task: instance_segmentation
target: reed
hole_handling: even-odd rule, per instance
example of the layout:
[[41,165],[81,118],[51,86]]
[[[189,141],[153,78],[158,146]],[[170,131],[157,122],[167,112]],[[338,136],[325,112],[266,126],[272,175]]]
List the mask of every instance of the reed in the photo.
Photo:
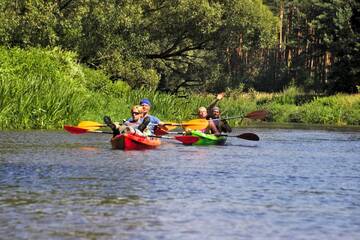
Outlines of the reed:
[[[165,121],[182,121],[196,118],[197,109],[201,106],[207,107],[215,97],[215,94],[200,93],[188,93],[183,96],[172,95],[158,92],[151,89],[138,89],[132,90],[126,82],[118,81],[114,83],[101,71],[89,69],[76,63],[76,55],[70,52],[65,52],[58,49],[39,49],[35,48],[26,50],[15,48],[10,50],[0,46],[0,129],[55,128],[60,128],[65,124],[75,124],[82,120],[90,120],[102,122],[103,116],[108,115],[115,121],[130,118],[130,107],[139,103],[140,99],[147,98],[152,101],[152,114]],[[345,125],[360,125],[360,94],[350,95],[338,95],[325,97],[306,94],[300,89],[289,87],[282,92],[274,93],[261,93],[253,90],[245,93],[240,89],[228,90],[224,99],[218,103],[223,116],[237,116],[261,109],[267,109],[270,113],[267,121],[283,123],[310,123]],[[233,126],[251,123],[251,121],[240,121],[240,119],[234,119],[229,123]]]
[[86,103],[86,89],[83,87],[81,67],[74,62],[75,55],[70,53],[65,53],[58,49],[48,50],[35,49],[25,50],[16,48],[8,50],[4,48],[0,48],[1,69],[0,74],[0,128],[15,129],[40,128],[57,128],[62,126],[66,120],[76,119]]

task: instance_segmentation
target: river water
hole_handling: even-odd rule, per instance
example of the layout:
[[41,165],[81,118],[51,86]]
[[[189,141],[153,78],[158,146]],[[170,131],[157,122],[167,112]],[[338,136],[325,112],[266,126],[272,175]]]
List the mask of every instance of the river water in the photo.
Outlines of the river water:
[[160,148],[153,150],[124,152],[120,150],[110,150],[109,135],[95,134],[72,135],[61,131],[0,131],[0,239],[214,239],[360,239],[360,131],[295,130],[291,129],[254,129],[237,129],[235,133],[250,132],[258,134],[261,140],[257,143],[230,137],[226,146],[183,146],[173,140],[164,140]]

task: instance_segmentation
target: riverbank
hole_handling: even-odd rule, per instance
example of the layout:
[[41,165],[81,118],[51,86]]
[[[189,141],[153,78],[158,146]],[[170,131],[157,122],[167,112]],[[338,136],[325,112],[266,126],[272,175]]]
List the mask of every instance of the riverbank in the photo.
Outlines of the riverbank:
[[[0,129],[61,129],[64,124],[76,124],[82,120],[89,120],[101,122],[104,115],[110,116],[113,120],[118,121],[130,117],[130,107],[139,103],[140,98],[148,98],[153,102],[152,113],[163,120],[172,121],[182,121],[196,118],[196,112],[199,106],[208,106],[215,96],[214,94],[204,94],[185,92],[180,95],[172,95],[155,91],[150,89],[131,89],[125,82],[119,81],[113,83],[103,72],[90,69],[77,63],[75,54],[55,49],[50,50],[38,49],[25,50],[0,48],[0,56],[2,60],[0,67]],[[327,96],[305,93],[300,89],[295,87],[290,87],[281,92],[275,93],[264,93],[253,91],[244,92],[240,89],[227,90],[224,98],[218,104],[222,111],[223,116],[242,116],[250,112],[261,109],[266,109],[270,113],[265,121],[283,124],[317,124],[342,126],[360,126],[360,94]],[[243,121],[239,118],[229,122],[234,127],[249,125],[248,119]]]

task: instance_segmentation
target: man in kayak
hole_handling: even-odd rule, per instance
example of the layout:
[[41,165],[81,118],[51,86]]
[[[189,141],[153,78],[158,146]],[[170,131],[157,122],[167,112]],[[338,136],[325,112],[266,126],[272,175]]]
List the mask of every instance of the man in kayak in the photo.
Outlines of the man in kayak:
[[221,113],[220,108],[216,106],[217,102],[223,99],[224,95],[223,91],[222,93],[217,94],[217,95],[214,101],[208,106],[207,110],[208,114],[206,118],[208,119],[212,119],[215,125],[219,132],[229,132],[229,134],[232,130],[226,120],[221,120],[220,117]]
[[217,129],[221,132],[229,133],[233,130],[231,128],[225,119],[221,119],[221,113],[220,108],[215,106],[214,108],[213,106],[211,113],[212,113],[209,119],[212,119]]
[[214,118],[213,115],[213,109],[220,100],[222,100],[225,94],[224,92],[217,94],[216,98],[213,100],[207,108],[208,116],[207,118],[209,119],[210,118]]
[[141,99],[139,104],[142,106],[143,110],[143,116],[145,125],[147,123],[146,127],[150,130],[151,134],[154,134],[154,130],[158,127],[162,128],[164,125],[164,123],[158,118],[154,116],[149,114],[151,107],[151,103],[149,99],[145,98],[143,99]]

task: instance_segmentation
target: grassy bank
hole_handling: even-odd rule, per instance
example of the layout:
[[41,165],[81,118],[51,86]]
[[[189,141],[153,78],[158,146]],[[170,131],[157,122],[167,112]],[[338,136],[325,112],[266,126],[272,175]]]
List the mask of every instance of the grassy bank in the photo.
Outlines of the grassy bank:
[[[138,103],[141,98],[149,98],[153,103],[152,113],[161,119],[174,121],[187,120],[195,118],[194,114],[199,106],[206,106],[214,99],[214,95],[206,94],[188,94],[182,97],[161,93],[147,89],[133,90],[125,83],[120,81],[114,84],[100,71],[91,70],[76,63],[76,58],[74,54],[56,49],[47,50],[41,49],[33,49],[25,50],[0,48],[0,129],[25,129],[34,128],[53,129],[60,128],[65,124],[75,124],[81,120],[91,120],[101,122],[104,115],[109,115],[115,120],[120,120],[129,117],[129,108],[133,105]],[[238,116],[259,109],[266,109],[271,113],[266,121],[278,123],[322,124],[342,126],[351,125],[360,125],[360,94],[354,95],[338,95],[325,97],[303,94],[300,89],[290,88],[282,92],[269,94],[254,92],[246,93],[236,90],[228,91],[224,99],[219,104],[225,116]],[[240,120],[234,120],[230,122],[234,127],[240,124]],[[248,124],[244,120],[241,124]]]

